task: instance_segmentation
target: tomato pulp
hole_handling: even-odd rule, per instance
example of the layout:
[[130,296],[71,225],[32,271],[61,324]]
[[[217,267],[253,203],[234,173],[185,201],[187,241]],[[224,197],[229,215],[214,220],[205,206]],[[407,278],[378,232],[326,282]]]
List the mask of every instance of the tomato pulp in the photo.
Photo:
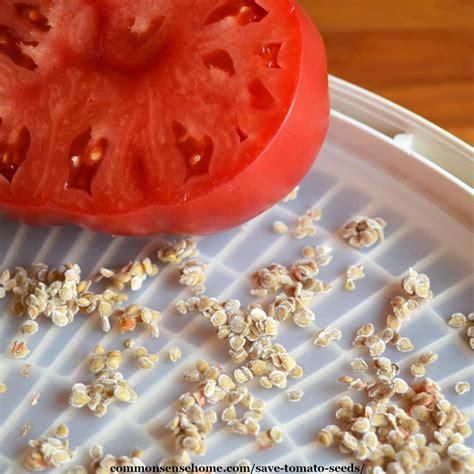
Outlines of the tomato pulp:
[[26,3],[0,0],[0,211],[27,222],[42,225],[74,223],[96,230],[125,235],[144,235],[159,232],[206,234],[241,224],[265,210],[294,188],[312,165],[327,132],[329,109],[325,50],[317,30],[294,0],[134,0],[31,0]]

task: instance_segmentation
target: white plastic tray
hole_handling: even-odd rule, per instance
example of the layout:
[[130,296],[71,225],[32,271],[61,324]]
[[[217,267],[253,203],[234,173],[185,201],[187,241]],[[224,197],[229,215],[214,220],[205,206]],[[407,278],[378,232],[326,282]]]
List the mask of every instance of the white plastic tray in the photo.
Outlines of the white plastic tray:
[[[415,342],[415,351],[407,354],[390,351],[388,355],[401,364],[406,377],[408,362],[424,349],[438,351],[440,358],[426,373],[439,382],[450,400],[472,413],[473,397],[456,395],[453,389],[455,382],[466,379],[474,386],[473,356],[463,335],[446,325],[451,312],[472,312],[473,253],[472,248],[472,189],[401,142],[339,112],[333,110],[329,137],[315,166],[303,182],[297,201],[278,205],[242,227],[198,240],[200,249],[209,264],[207,294],[223,299],[236,296],[245,303],[251,302],[249,278],[251,271],[273,262],[291,263],[304,245],[326,243],[334,248],[334,260],[320,271],[320,277],[333,284],[333,292],[314,298],[315,325],[304,330],[289,324],[280,329],[280,341],[297,356],[306,376],[289,384],[305,392],[302,402],[290,404],[285,391],[257,388],[254,393],[268,401],[265,426],[282,425],[285,442],[271,450],[257,451],[253,439],[229,434],[221,425],[208,440],[208,454],[195,462],[229,465],[244,457],[258,464],[325,464],[350,462],[334,450],[325,450],[314,441],[317,430],[333,420],[334,402],[345,391],[336,378],[350,372],[349,362],[356,353],[350,345],[355,329],[365,322],[383,324],[390,298],[399,292],[399,282],[410,265],[430,275],[435,296],[402,331]],[[99,443],[115,455],[130,454],[134,446],[145,449],[145,463],[154,464],[171,453],[165,425],[173,415],[176,397],[189,388],[179,377],[199,356],[230,367],[226,342],[216,342],[214,329],[198,316],[175,316],[174,302],[188,293],[176,283],[174,267],[162,267],[159,277],[146,283],[141,292],[131,294],[131,299],[164,311],[160,337],[154,341],[144,332],[136,335],[136,340],[159,354],[174,344],[183,349],[183,358],[174,365],[163,357],[154,371],[136,371],[130,362],[123,370],[140,397],[135,405],[113,404],[104,418],[95,418],[89,411],[70,408],[66,402],[72,384],[91,380],[82,363],[94,345],[100,342],[108,349],[120,348],[124,337],[102,333],[96,320],[78,316],[73,324],[60,330],[45,322],[30,343],[32,352],[27,360],[17,361],[8,356],[9,341],[14,339],[19,320],[7,312],[5,300],[0,300],[1,381],[8,384],[8,392],[0,396],[0,473],[24,473],[19,460],[29,438],[35,438],[63,421],[70,427],[70,443],[81,448],[76,464],[86,461],[86,447]],[[70,227],[49,229],[31,228],[0,217],[0,269],[41,260],[53,266],[74,260],[90,273],[102,266],[117,267],[140,255],[152,254],[161,239],[114,238]],[[365,251],[354,250],[338,238],[337,231],[350,217],[361,214],[383,217],[388,223],[385,243]],[[272,222],[278,219],[290,224],[312,205],[323,211],[317,236],[299,241],[272,233]],[[359,100],[362,92],[338,80],[332,79],[333,102],[339,109],[349,107],[354,118],[353,100]],[[317,328],[330,325],[343,330],[343,340],[323,349],[311,345]],[[367,275],[352,293],[342,289],[343,275],[348,264],[363,263]],[[458,151],[452,159],[466,164],[467,147],[447,137],[442,138],[456,144]],[[387,111],[387,103],[369,94],[371,108]],[[21,377],[18,372],[25,361],[33,365],[31,378]],[[18,434],[26,421],[34,424],[25,439]],[[42,393],[36,407],[29,404],[33,391]],[[401,114],[396,135],[414,132],[404,128]]]

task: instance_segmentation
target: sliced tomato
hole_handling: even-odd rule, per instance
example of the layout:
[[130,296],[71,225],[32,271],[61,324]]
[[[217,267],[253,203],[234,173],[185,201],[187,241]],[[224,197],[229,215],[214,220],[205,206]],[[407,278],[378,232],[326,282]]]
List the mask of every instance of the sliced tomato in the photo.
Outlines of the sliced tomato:
[[289,192],[300,181],[313,162],[325,136],[329,117],[326,63],[323,44],[314,26],[293,0],[67,0],[27,0],[27,4],[10,0],[0,0],[0,210],[30,223],[48,225],[71,222],[97,230],[113,233],[142,235],[165,231],[179,233],[209,233],[235,226],[259,214]]

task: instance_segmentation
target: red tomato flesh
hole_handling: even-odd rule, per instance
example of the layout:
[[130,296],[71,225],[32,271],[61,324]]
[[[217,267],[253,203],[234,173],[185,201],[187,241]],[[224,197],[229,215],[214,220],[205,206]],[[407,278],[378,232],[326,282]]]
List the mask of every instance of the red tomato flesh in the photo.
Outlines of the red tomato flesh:
[[293,0],[99,0],[38,0],[21,3],[10,0],[0,0],[0,210],[32,224],[51,225],[71,222],[97,230],[120,234],[144,235],[159,232],[206,234],[235,226],[259,214],[287,194],[300,181],[313,162],[326,134],[329,114],[325,52],[318,32]]

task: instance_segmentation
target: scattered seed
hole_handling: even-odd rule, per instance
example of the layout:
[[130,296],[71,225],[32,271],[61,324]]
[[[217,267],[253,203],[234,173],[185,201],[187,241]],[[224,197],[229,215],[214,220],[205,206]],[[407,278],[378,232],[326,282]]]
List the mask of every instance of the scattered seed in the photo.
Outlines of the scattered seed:
[[[92,461],[90,466],[91,472],[95,474],[105,474],[111,471],[111,467],[118,467],[117,472],[121,472],[118,470],[123,470],[128,473],[130,469],[140,469],[136,472],[141,472],[146,467],[140,458],[143,450],[135,449],[132,453],[131,457],[123,455],[119,456],[115,456],[111,454],[104,454],[103,446],[97,445],[89,449],[89,454]],[[83,474],[81,470],[78,474]],[[85,473],[90,472],[86,470]]]
[[410,388],[406,381],[403,381],[405,380],[399,378],[395,378],[394,380],[393,378],[393,388],[396,394],[405,394],[408,392]]
[[33,320],[29,320],[21,324],[20,328],[21,332],[25,335],[31,335],[35,334],[38,330],[38,326],[39,327],[37,322]]
[[207,264],[199,260],[193,259],[192,260],[188,260],[179,266],[180,274],[179,279],[179,283],[186,286],[190,287],[193,294],[198,295],[203,294],[205,290],[204,282],[206,281],[207,277],[205,272],[207,268]]
[[178,313],[181,314],[187,314],[188,310],[186,302],[183,300],[178,300],[175,305],[175,307]]
[[63,464],[70,462],[75,456],[78,450],[69,448],[69,443],[67,439],[60,439],[56,436],[42,436],[40,437],[29,441],[29,448],[24,459],[24,467],[30,471],[41,471],[53,468],[57,468]]
[[118,369],[120,367],[122,360],[122,353],[118,350],[113,350],[108,352],[107,353],[102,345],[98,345],[94,347],[91,353],[92,357],[89,363],[89,370],[93,373],[97,373],[105,369],[114,370]]
[[301,390],[293,390],[288,392],[287,393],[287,397],[290,402],[299,402],[303,396],[304,394],[305,393]]
[[314,345],[321,347],[327,347],[333,341],[340,340],[342,336],[342,332],[338,329],[334,329],[329,327],[318,330],[316,337],[313,342]]
[[412,315],[419,309],[419,304],[417,300],[413,298],[407,299],[401,296],[397,296],[391,301],[391,305],[393,309],[395,317],[400,321],[404,321],[409,320]]
[[113,316],[116,318],[120,332],[123,333],[134,331],[137,327],[137,323],[143,323],[149,328],[150,332],[153,337],[159,337],[160,334],[158,324],[160,321],[162,316],[160,312],[147,307],[142,306],[138,304],[135,304],[128,306],[124,309],[119,309],[114,311]]
[[462,395],[469,392],[470,390],[470,383],[466,381],[461,381],[456,383],[455,390],[459,395]]
[[138,458],[142,458],[143,457],[145,453],[143,449],[139,448],[135,448],[132,452],[132,457]]
[[156,354],[150,354],[146,348],[142,346],[132,348],[131,350],[136,360],[138,367],[146,370],[154,368],[155,364],[159,359],[159,356]]
[[304,375],[302,367],[298,366],[295,367],[295,368],[290,371],[290,376],[293,378],[298,379],[302,377]]
[[344,288],[349,291],[353,291],[356,288],[354,280],[350,279],[346,279],[346,280],[344,284]]
[[351,365],[352,369],[356,372],[365,372],[368,370],[368,366],[364,359],[360,358],[356,358],[351,361]]
[[304,247],[302,253],[304,257],[314,259],[319,268],[328,265],[331,261],[333,257],[331,256],[332,249],[330,246],[324,245],[320,245],[316,247],[308,246]]
[[0,394],[2,394],[6,392],[7,390],[7,385],[4,383],[0,383]]
[[[214,404],[227,399],[232,390],[224,388],[230,386],[235,388],[235,384],[227,385],[230,377],[222,373],[222,369],[219,365],[211,366],[205,360],[197,360],[194,369],[188,369],[182,377],[187,381],[199,384],[195,391],[184,393],[179,399],[180,408],[167,426],[175,440],[176,450],[201,455],[206,452],[206,438],[212,431],[213,425],[218,419],[216,412],[212,410],[204,411],[203,407],[206,403]],[[234,415],[235,407],[230,404],[220,416],[234,432],[242,434],[245,427],[240,421],[236,420]],[[167,462],[174,464],[175,460],[167,460]],[[240,423],[238,426],[234,421]]]
[[426,366],[431,364],[435,362],[438,358],[438,354],[434,352],[430,351],[431,352],[426,352],[420,355],[419,359],[418,359],[420,363]]
[[314,225],[314,221],[319,221],[321,217],[321,210],[309,210],[303,215],[298,217],[295,225],[292,231],[292,236],[297,239],[301,239],[310,236],[316,235],[317,231],[316,227]]
[[135,392],[129,385],[120,372],[115,372],[108,370],[104,370],[95,374],[95,379],[91,385],[86,385],[82,383],[76,383],[72,388],[71,394],[69,398],[69,403],[72,407],[79,408],[87,406],[97,417],[101,417],[106,414],[108,406],[115,401],[130,403],[137,401],[137,396]]
[[364,344],[369,350],[369,353],[371,357],[378,357],[384,353],[386,346],[385,342],[379,336],[371,335],[365,339]]
[[276,444],[280,444],[282,442],[283,438],[283,433],[280,427],[279,426],[275,426],[269,430],[269,435],[272,442]]
[[449,325],[450,326],[457,329],[462,328],[466,325],[467,321],[467,319],[465,315],[461,313],[456,313],[452,314],[448,323]]
[[277,234],[284,234],[288,231],[288,227],[284,222],[280,221],[275,221],[273,224],[273,231]]
[[172,362],[175,362],[181,358],[182,354],[182,352],[180,348],[176,346],[169,348],[168,351],[169,357]]
[[31,368],[31,364],[27,363],[22,366],[19,373],[20,373],[20,375],[26,378],[28,378],[31,374],[30,370]]
[[184,381],[192,383],[197,382],[200,380],[200,372],[196,369],[190,369],[185,372],[182,377]]
[[112,285],[116,288],[121,290],[128,286],[133,292],[141,289],[143,283],[147,278],[156,276],[158,274],[159,270],[157,265],[151,262],[150,258],[145,258],[145,259],[132,262],[122,268],[117,272],[104,268],[100,270],[99,275],[96,281],[100,280],[103,278],[112,280]]
[[[187,370],[183,376],[186,381],[197,384],[197,388],[180,396],[178,412],[169,424],[179,455],[172,461],[184,465],[191,462],[189,453],[201,455],[207,450],[205,441],[217,419],[216,411],[203,409],[204,405],[226,402],[221,418],[235,434],[256,436],[262,450],[282,442],[283,434],[278,425],[261,433],[259,421],[263,418],[264,402],[251,396],[245,384],[256,376],[263,387],[286,388],[288,377],[299,378],[304,374],[295,358],[275,341],[280,324],[289,319],[301,327],[309,327],[316,316],[309,308],[313,296],[330,290],[330,286],[316,278],[320,268],[331,261],[330,248],[326,246],[303,248],[303,257],[287,268],[276,263],[253,274],[256,286],[251,292],[256,296],[273,295],[269,307],[255,304],[243,309],[237,299],[223,302],[204,296],[178,301],[175,308],[182,314],[197,310],[215,326],[219,339],[228,339],[230,357],[238,366],[231,377],[223,372],[220,365],[211,366],[204,360],[197,361],[195,368]],[[447,401],[433,381],[425,379],[412,386],[397,376],[400,368],[382,355],[390,342],[400,351],[414,350],[411,341],[400,335],[401,324],[418,309],[421,300],[432,299],[429,277],[410,268],[401,285],[410,298],[396,297],[392,302],[393,314],[387,316],[387,327],[375,335],[373,324],[368,324],[359,329],[353,345],[368,348],[376,374],[375,379],[363,380],[345,376],[339,379],[350,388],[361,392],[369,398],[369,404],[355,403],[348,396],[341,400],[335,416],[342,426],[330,425],[322,430],[317,438],[325,447],[336,443],[344,454],[351,452],[358,461],[368,462],[374,474],[408,472],[434,468],[440,463],[441,457],[447,455],[457,472],[464,470],[468,452],[463,439],[471,434],[466,415]],[[17,288],[23,296],[14,301],[14,312],[31,318],[20,326],[24,335],[34,334],[38,328],[37,317],[43,314],[59,327],[70,324],[77,312],[97,313],[106,332],[111,328],[109,318],[115,317],[122,332],[133,331],[138,323],[144,323],[150,327],[154,336],[158,335],[159,312],[134,304],[123,310],[115,308],[127,298],[109,289],[101,295],[88,292],[91,282],[80,280],[80,267],[66,264],[64,271],[50,270],[42,263],[29,269],[3,272],[0,278],[0,299]],[[88,407],[98,416],[103,416],[113,401],[132,402],[138,398],[118,369],[121,362],[121,351],[107,351],[100,345],[94,349],[90,367],[96,378],[91,385],[78,383],[73,386],[69,402],[74,407]],[[157,256],[166,263],[180,263],[180,283],[190,287],[196,295],[205,291],[205,264],[194,258],[199,254],[194,241],[178,240],[161,248]],[[67,442],[68,428],[62,425],[56,429],[56,436],[30,441],[31,451],[24,462],[29,469],[42,470],[68,462],[74,455]],[[147,259],[131,263],[117,272],[102,268],[101,278],[111,279],[116,288],[138,290],[145,279],[158,273],[158,267]],[[385,223],[381,218],[371,219],[361,217],[346,225],[343,235],[355,248],[369,247],[383,240]],[[93,472],[140,458],[143,451],[133,450],[132,457],[105,455],[101,447],[91,449]],[[312,210],[299,217],[292,234],[296,239],[316,234],[314,222],[320,219],[320,211]],[[140,368],[151,369],[158,358],[143,347],[135,347],[133,339],[127,339],[123,346],[134,355]],[[410,368],[415,378],[424,377],[427,366],[439,357],[433,352],[425,352]],[[468,336],[474,346],[473,314],[468,317],[456,312],[448,323],[457,329],[468,325]],[[319,331],[314,343],[323,347],[343,336],[338,329],[324,328]],[[365,276],[361,265],[347,268],[346,289],[355,289],[354,281]],[[17,358],[25,357],[29,350],[24,342],[14,341],[11,352]],[[368,372],[368,364],[360,357],[350,361],[354,372]],[[289,401],[298,402],[304,394],[301,390],[290,390],[286,395]],[[180,347],[171,347],[168,352],[173,363],[181,357]],[[457,382],[455,390],[460,394],[470,390],[469,382]],[[432,442],[420,431],[420,425],[429,421]],[[283,233],[289,229],[283,222],[274,223],[274,232]],[[403,402],[397,405],[390,400],[395,395]],[[0,393],[6,390],[6,384],[0,384]]]
[[386,223],[383,219],[379,218],[356,217],[355,219],[347,223],[342,232],[342,238],[348,241],[349,245],[358,249],[371,246],[378,242],[383,242],[384,238],[384,228],[386,227]]
[[352,292],[355,288],[355,281],[364,278],[365,276],[362,265],[352,265],[347,268],[346,274],[346,280],[344,286],[345,289]]
[[374,328],[373,324],[369,323],[362,326],[357,330],[357,336],[366,337],[367,337],[371,336],[374,332]]
[[408,271],[408,275],[402,282],[402,286],[405,291],[410,295],[414,295],[422,299],[432,299],[433,295],[430,289],[430,280],[427,275],[418,273],[417,271],[410,267]]
[[181,263],[184,259],[191,258],[198,256],[199,254],[195,241],[190,240],[179,239],[170,244],[165,244],[158,252],[158,257],[162,262],[169,263]]
[[403,352],[407,352],[411,351],[415,348],[414,347],[409,338],[405,337],[401,337],[396,344],[396,347],[398,351]]
[[28,434],[32,427],[33,426],[31,422],[26,422],[22,427],[20,431],[20,436],[25,436]]
[[325,428],[319,432],[317,439],[322,445],[326,447],[330,446],[334,443],[335,439],[334,438],[334,434],[330,431],[330,427],[336,425],[330,425]]
[[11,351],[10,351],[13,357],[17,359],[20,359],[26,357],[30,352],[30,351],[25,342],[21,341],[19,342],[15,340],[12,344]]
[[472,350],[474,350],[474,312],[471,312],[467,317],[463,314],[458,312],[451,315],[450,319],[448,323],[450,326],[457,329],[462,328],[466,328],[466,335],[469,340],[469,344]]
[[426,372],[425,366],[422,363],[418,362],[416,363],[411,365],[410,370],[412,375],[417,378],[424,377]]
[[39,401],[40,393],[38,392],[33,392],[31,400],[31,406],[35,406],[38,402]]
[[69,429],[66,425],[62,424],[60,424],[56,429],[56,431],[55,436],[58,438],[63,439],[68,437],[69,433]]
[[297,199],[299,190],[300,188],[301,187],[297,186],[281,201],[284,203],[286,203]]

